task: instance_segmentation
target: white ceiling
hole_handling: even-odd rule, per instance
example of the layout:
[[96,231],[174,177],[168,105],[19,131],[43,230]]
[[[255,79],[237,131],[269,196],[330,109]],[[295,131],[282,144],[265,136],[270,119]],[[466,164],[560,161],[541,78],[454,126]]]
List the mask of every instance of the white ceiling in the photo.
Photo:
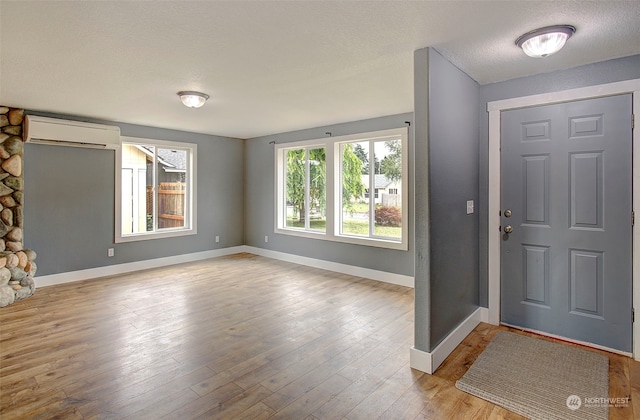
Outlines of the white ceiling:
[[[96,2],[12,1],[0,0],[0,104],[10,106],[197,132],[244,138],[413,111],[413,51],[430,45],[481,84],[586,64],[640,53],[640,1],[279,1],[240,1]],[[529,59],[513,44],[516,38],[527,31],[552,24],[573,24],[578,30],[562,52],[545,59]],[[189,109],[183,106],[175,93],[180,90],[198,90],[212,97],[202,109]]]

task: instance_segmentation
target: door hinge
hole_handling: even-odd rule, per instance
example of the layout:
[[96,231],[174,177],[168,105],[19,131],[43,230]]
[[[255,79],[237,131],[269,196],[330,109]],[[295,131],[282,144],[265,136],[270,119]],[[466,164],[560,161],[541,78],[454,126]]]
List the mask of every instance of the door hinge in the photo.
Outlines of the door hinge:
[[632,310],[632,323],[635,323],[635,311],[633,307]]
[[632,211],[632,226],[636,225],[635,224],[635,211]]

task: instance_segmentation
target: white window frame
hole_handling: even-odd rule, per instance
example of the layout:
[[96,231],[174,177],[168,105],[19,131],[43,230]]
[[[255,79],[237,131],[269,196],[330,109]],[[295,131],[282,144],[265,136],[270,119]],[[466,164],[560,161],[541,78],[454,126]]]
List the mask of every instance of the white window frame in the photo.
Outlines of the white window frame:
[[[281,149],[281,158],[282,163],[281,168],[281,174],[279,178],[283,181],[281,194],[279,196],[279,203],[283,204],[279,208],[281,212],[279,220],[282,220],[282,229],[289,229],[299,231],[309,232],[313,234],[323,234],[326,232],[312,229],[310,226],[310,204],[309,206],[310,198],[309,194],[310,180],[310,150],[324,148],[326,157],[326,147],[323,145],[308,144],[303,146],[283,147]],[[286,212],[286,167],[287,163],[286,156],[287,151],[292,150],[300,150],[301,148],[305,153],[305,227],[296,228],[292,227],[287,227],[284,221]],[[327,192],[327,188],[325,185],[325,193]]]
[[[154,231],[128,234],[122,234],[122,146],[115,154],[115,243],[121,243],[184,236],[197,234],[197,150],[197,144],[191,143],[176,142],[153,139],[121,136],[121,144],[145,145],[178,150],[185,150],[189,152],[185,177],[187,186],[185,194],[185,226],[177,228],[164,228],[157,231],[157,199],[154,198],[153,210],[154,214]],[[157,182],[157,155],[154,154],[154,175],[153,179],[154,195]]]
[[[408,231],[409,213],[408,198],[409,194],[408,163],[408,128],[404,127],[394,129],[340,136],[296,142],[276,144],[275,149],[275,186],[274,233],[331,241],[401,250],[408,250]],[[401,186],[402,204],[402,215],[401,240],[396,240],[388,238],[341,234],[342,194],[340,144],[374,140],[381,141],[400,138],[402,143],[402,182]],[[287,227],[285,222],[286,208],[286,198],[285,194],[286,180],[286,151],[292,149],[311,148],[325,148],[326,160],[326,232]]]

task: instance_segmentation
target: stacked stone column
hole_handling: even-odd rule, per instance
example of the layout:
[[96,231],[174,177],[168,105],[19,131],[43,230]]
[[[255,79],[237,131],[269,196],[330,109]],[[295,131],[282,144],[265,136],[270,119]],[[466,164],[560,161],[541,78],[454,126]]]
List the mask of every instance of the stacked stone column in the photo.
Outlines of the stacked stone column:
[[0,307],[4,307],[33,294],[36,288],[33,278],[37,268],[35,262],[36,252],[23,248],[23,135],[22,125],[24,116],[24,110],[0,106],[0,278]]

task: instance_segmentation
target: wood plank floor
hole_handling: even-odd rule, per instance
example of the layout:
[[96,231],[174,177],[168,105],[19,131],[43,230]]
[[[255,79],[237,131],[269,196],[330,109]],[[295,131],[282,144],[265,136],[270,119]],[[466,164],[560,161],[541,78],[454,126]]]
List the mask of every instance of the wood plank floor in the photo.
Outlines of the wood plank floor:
[[[47,287],[37,290],[35,296],[0,310],[0,417],[4,419],[299,419],[441,419],[456,418],[517,419],[522,418],[501,408],[455,389],[455,381],[461,377],[498,331],[508,328],[480,324],[432,376],[409,368],[409,349],[413,343],[413,289],[244,254],[112,277]],[[610,397],[632,397],[629,407],[612,409],[609,417],[616,419],[640,418],[640,364],[628,358],[601,352],[610,358]]]

